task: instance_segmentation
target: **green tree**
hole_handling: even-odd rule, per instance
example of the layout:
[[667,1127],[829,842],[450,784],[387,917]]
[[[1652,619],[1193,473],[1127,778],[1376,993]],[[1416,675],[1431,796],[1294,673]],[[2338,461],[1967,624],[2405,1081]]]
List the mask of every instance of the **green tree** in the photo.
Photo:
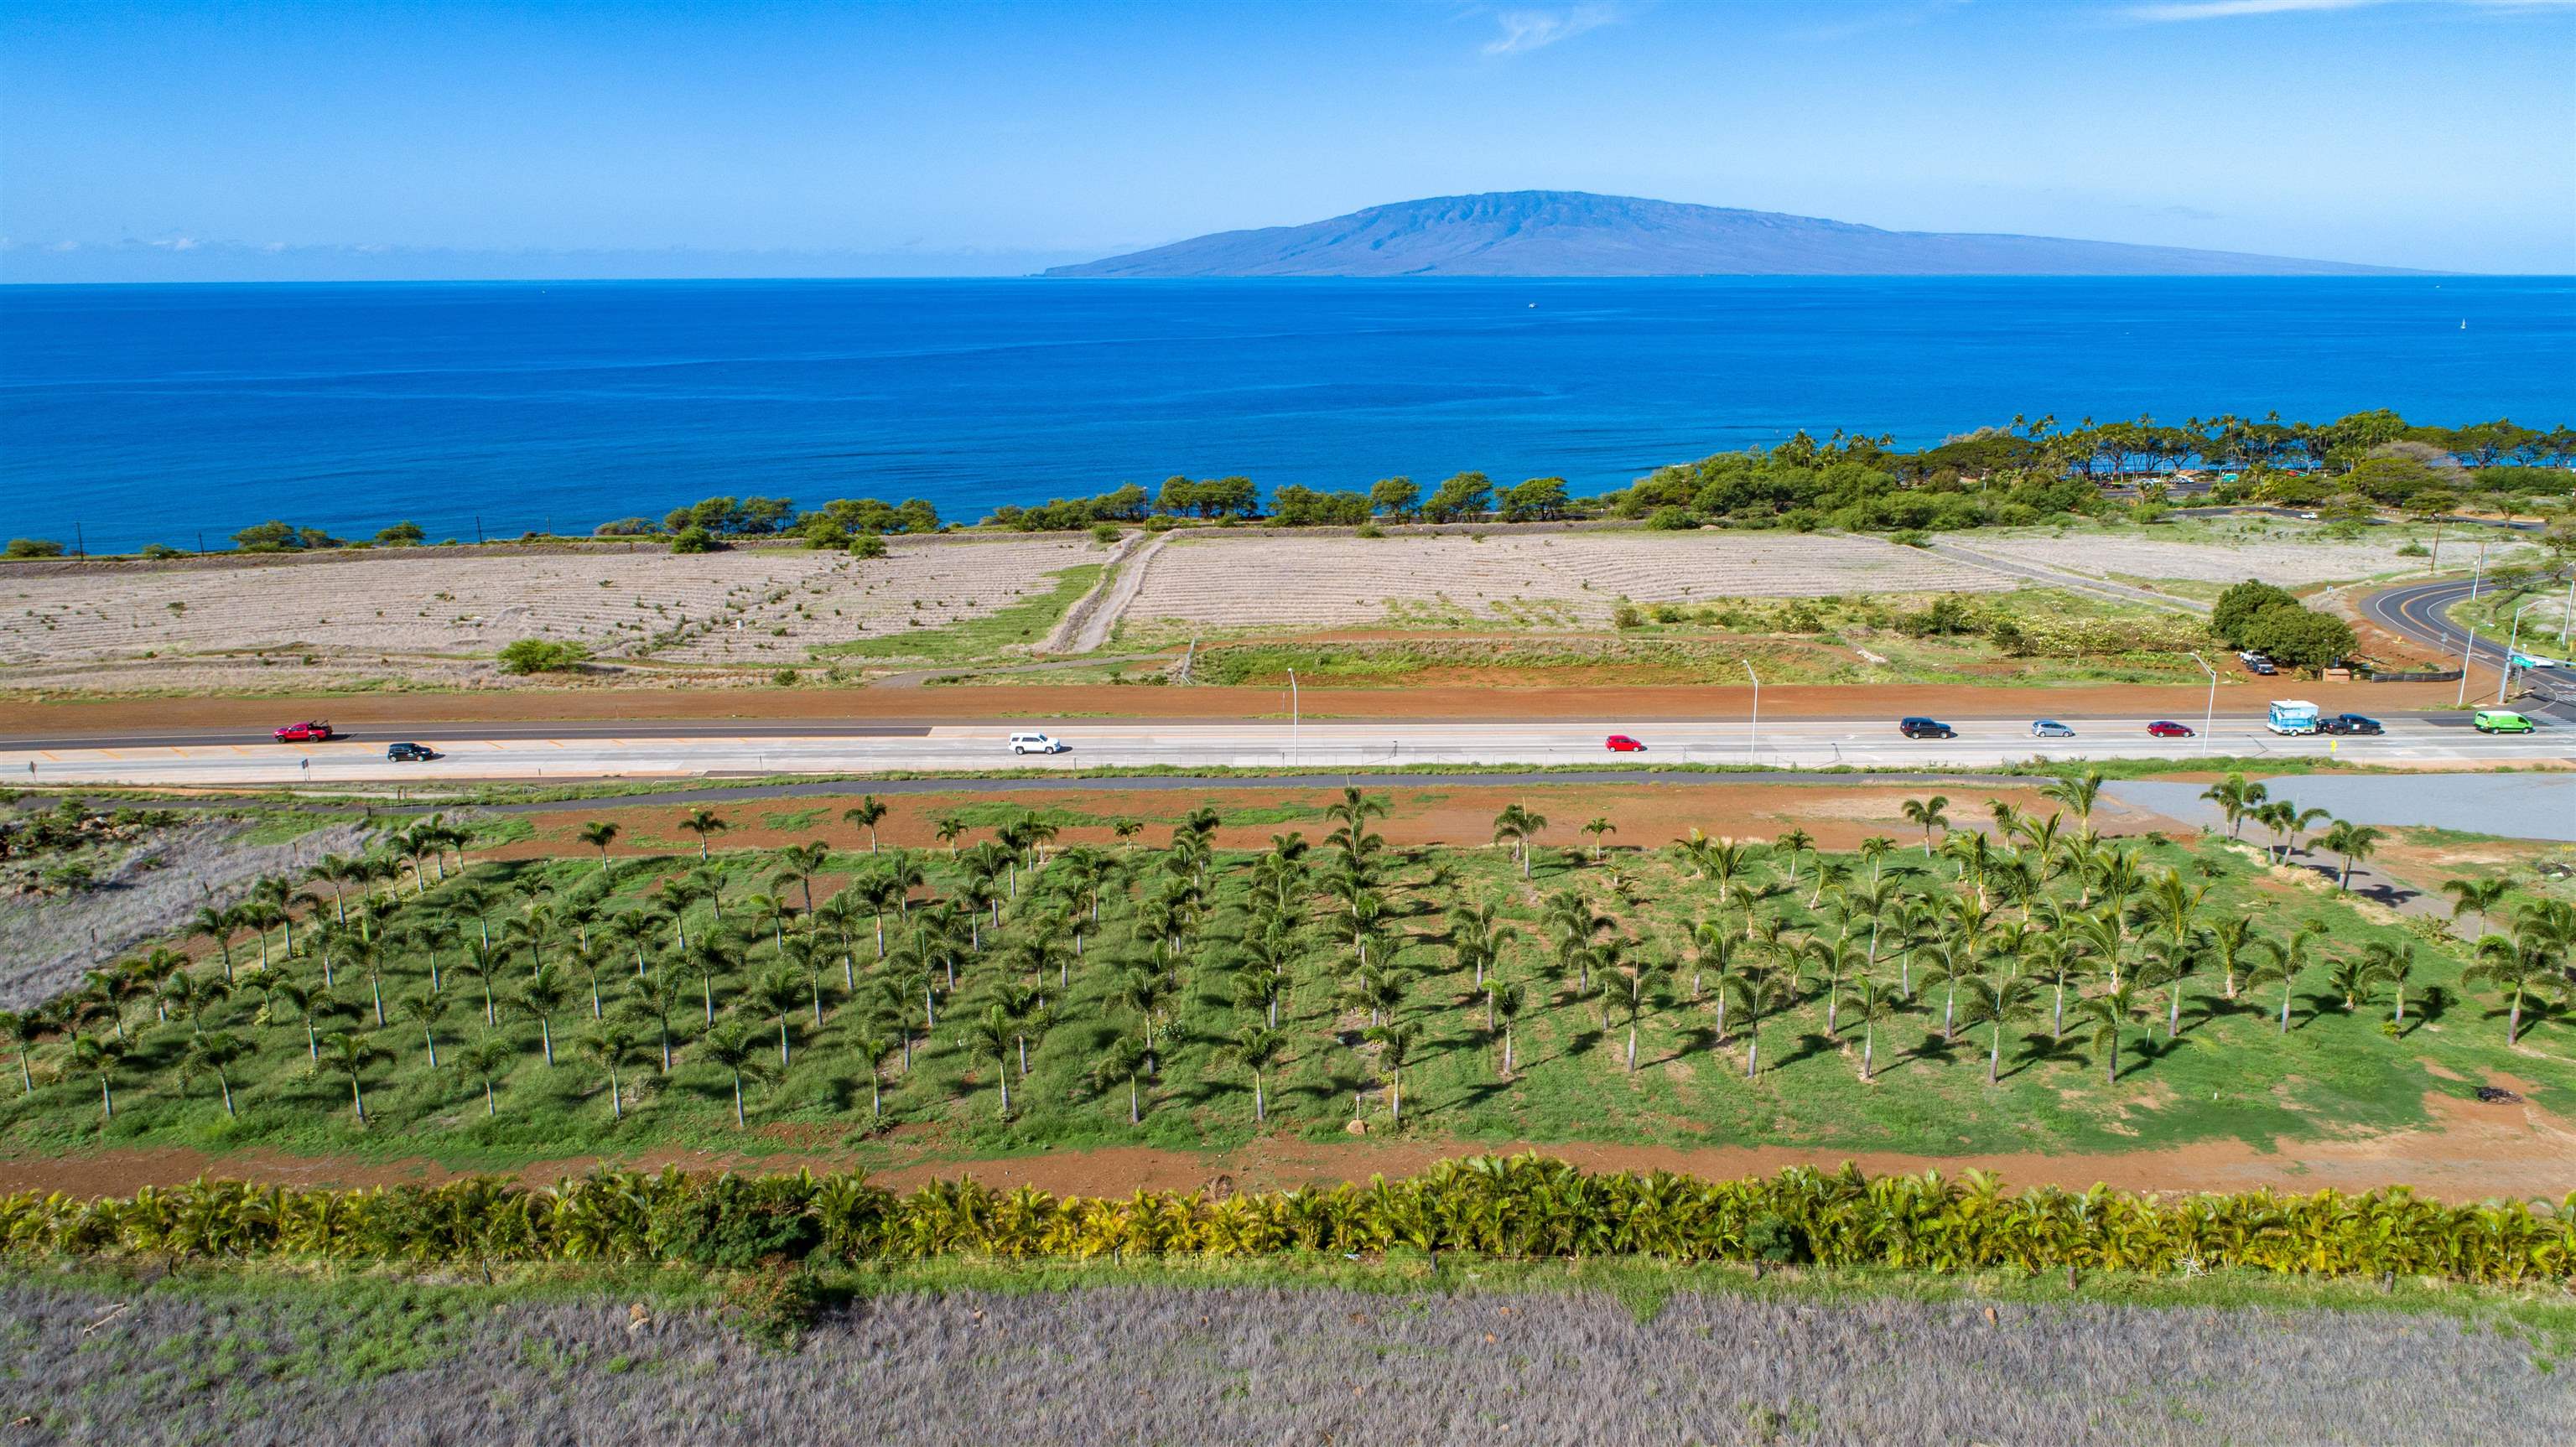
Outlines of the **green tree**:
[[368,1123],[363,1093],[364,1075],[374,1067],[390,1059],[390,1053],[375,1045],[371,1036],[359,1032],[335,1032],[322,1043],[322,1069],[345,1077],[349,1082],[357,1122],[363,1127]]
[[486,1099],[487,1119],[497,1118],[496,1085],[519,1060],[519,1050],[509,1041],[496,1034],[488,1034],[465,1048],[457,1062],[457,1068],[480,1084]]
[[877,832],[879,824],[888,816],[889,808],[874,795],[863,796],[859,805],[843,810],[841,817],[843,821],[867,829],[869,836],[869,851],[872,856],[879,851]]
[[729,1075],[738,1130],[747,1126],[744,1102],[744,1081],[764,1079],[769,1068],[762,1057],[761,1049],[737,1020],[727,1019],[709,1029],[698,1041],[696,1051],[706,1062]]
[[1389,1073],[1391,1122],[1400,1126],[1402,1102],[1402,1070],[1421,1035],[1419,1024],[1411,1021],[1392,1019],[1363,1032],[1364,1038],[1380,1046],[1379,1063]]
[[113,1077],[126,1058],[127,1047],[125,1042],[113,1038],[79,1035],[71,1039],[67,1053],[69,1066],[80,1073],[94,1074],[100,1083],[103,1120],[113,1120]]
[[723,831],[729,827],[723,818],[710,809],[700,807],[692,810],[680,821],[681,827],[697,835],[700,840],[702,865],[709,860],[708,838],[710,834]]
[[582,843],[599,851],[601,872],[605,873],[608,863],[608,850],[621,831],[621,826],[614,822],[606,821],[589,821],[580,826],[577,836]]
[[618,1024],[596,1024],[583,1034],[578,1043],[581,1054],[604,1072],[611,1087],[613,1120],[622,1122],[623,1106],[621,1071],[632,1059],[636,1050],[636,1043],[631,1033]]
[[217,1080],[227,1118],[237,1115],[228,1075],[229,1068],[247,1054],[247,1048],[239,1038],[222,1032],[193,1034],[181,1058],[180,1070],[183,1081],[211,1075]]
[[1153,1057],[1149,1047],[1136,1037],[1121,1035],[1112,1039],[1094,1059],[1090,1072],[1096,1088],[1105,1088],[1106,1083],[1123,1081],[1128,1087],[1130,1125],[1141,1123],[1140,1081],[1152,1074]]
[[1454,522],[1488,510],[1491,496],[1491,482],[1483,473],[1470,471],[1457,474],[1443,481],[1422,505],[1422,515],[1433,524]]
[[1965,1020],[1972,1026],[1982,1024],[1990,1029],[1988,1082],[1990,1086],[1999,1083],[2000,1040],[2003,1028],[2010,1023],[2031,1017],[2036,1005],[2030,978],[2017,973],[2000,977],[1977,975],[1966,981]]

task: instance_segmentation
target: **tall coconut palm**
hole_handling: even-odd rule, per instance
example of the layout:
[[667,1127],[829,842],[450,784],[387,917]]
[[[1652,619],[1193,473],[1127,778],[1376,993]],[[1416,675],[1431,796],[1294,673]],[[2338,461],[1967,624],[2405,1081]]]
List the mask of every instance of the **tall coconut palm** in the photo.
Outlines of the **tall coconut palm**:
[[1112,1039],[1094,1059],[1090,1072],[1096,1088],[1104,1088],[1108,1083],[1124,1081],[1128,1089],[1130,1125],[1141,1123],[1141,1101],[1140,1082],[1153,1073],[1153,1058],[1150,1048],[1136,1037],[1121,1035]]
[[1222,1047],[1223,1057],[1247,1071],[1252,1077],[1254,1111],[1256,1126],[1266,1123],[1265,1075],[1278,1064],[1286,1046],[1286,1037],[1282,1031],[1259,1024],[1251,1024],[1239,1028]]
[[621,1071],[632,1059],[637,1048],[633,1035],[620,1025],[601,1022],[591,1027],[579,1038],[578,1047],[583,1057],[604,1071],[611,1088],[613,1121],[622,1121],[623,1105]]
[[879,852],[877,827],[888,816],[889,808],[874,795],[863,796],[859,804],[844,810],[841,815],[843,822],[867,829],[869,836],[869,851],[872,856]]
[[2539,931],[2519,929],[2512,937],[2490,933],[2479,941],[2475,961],[2462,973],[2463,984],[2489,986],[2505,997],[2508,1005],[2508,1045],[2519,1043],[2525,999],[2564,988],[2564,981],[2553,962],[2552,953]]
[[608,866],[608,849],[622,831],[620,825],[612,821],[588,821],[578,828],[577,837],[582,844],[597,849],[600,857],[600,871],[604,874]]
[[711,809],[700,807],[691,810],[680,822],[680,827],[697,835],[700,841],[702,865],[710,861],[708,838],[711,834],[724,831],[729,827],[726,821]]
[[971,1062],[990,1061],[995,1067],[995,1078],[999,1088],[1000,1116],[1007,1121],[1011,1115],[1009,1063],[1015,1032],[1011,1015],[1001,1004],[987,1006],[983,1015],[966,1019],[960,1030],[959,1043]]
[[2200,799],[2217,804],[2223,813],[2231,840],[2240,837],[2243,822],[2254,814],[2269,800],[2268,787],[2259,783],[2250,783],[2243,774],[2231,772],[2226,778],[2201,794]]
[[[934,822],[935,835],[939,842],[949,847],[953,862],[958,856],[958,841],[970,828],[963,819],[954,815],[943,815]],[[1130,837],[1136,830],[1127,830],[1120,834],[1121,839]],[[1138,823],[1137,830],[1143,827]]]
[[410,991],[401,996],[397,1002],[398,1013],[421,1029],[426,1047],[429,1066],[435,1071],[439,1066],[437,1026],[449,1010],[450,997],[425,991]]
[[749,1003],[774,1016],[778,1032],[779,1065],[782,1072],[791,1066],[791,1015],[806,991],[793,966],[779,965],[755,981],[746,998]]
[[1999,1083],[2000,1037],[2005,1024],[2030,1017],[2034,1007],[2033,990],[2029,977],[2021,975],[1989,976],[1979,975],[1966,982],[1965,1017],[1970,1025],[1984,1024],[1990,1031],[1988,1082],[1990,1086]]
[[1414,1021],[1390,1019],[1384,1023],[1364,1031],[1364,1038],[1380,1046],[1379,1062],[1389,1073],[1391,1122],[1400,1126],[1402,1103],[1402,1069],[1421,1038],[1420,1026]]
[[2078,775],[2062,776],[2041,790],[2043,796],[2057,803],[2077,817],[2079,832],[2090,832],[2090,820],[2105,782],[2105,775],[2099,769],[2088,769]]
[[698,1041],[695,1050],[696,1056],[729,1075],[738,1130],[747,1126],[744,1102],[744,1081],[764,1079],[770,1068],[763,1057],[763,1048],[755,1043],[749,1033],[738,1021],[728,1018],[709,1029]]
[[230,939],[241,925],[237,910],[214,907],[210,904],[199,908],[189,923],[190,937],[205,938],[218,946],[223,973],[227,980],[232,979],[234,971],[229,948]]
[[2338,889],[2349,893],[2351,878],[2357,863],[2371,856],[2385,833],[2376,827],[2337,820],[2332,822],[2319,838],[2321,846],[2342,860]]
[[67,1063],[72,1070],[97,1076],[101,1091],[103,1120],[113,1120],[113,1078],[127,1056],[126,1042],[109,1037],[76,1034],[69,1042]]
[[335,1032],[323,1042],[321,1069],[345,1077],[349,1082],[357,1123],[363,1127],[368,1123],[363,1092],[364,1075],[374,1067],[391,1058],[389,1052],[374,1044],[371,1036],[361,1032]]
[[2510,893],[2513,884],[2509,878],[2500,877],[2491,879],[2452,879],[2441,884],[2442,891],[2454,900],[2450,918],[2456,922],[2463,913],[2475,913],[2478,925],[2471,938],[2483,936],[2487,931],[2488,918]]
[[2310,942],[2323,932],[2319,922],[2309,921],[2285,939],[2267,939],[2261,942],[2267,959],[2247,972],[2246,983],[2249,990],[2268,983],[2279,982],[2283,987],[2277,1033],[2287,1035],[2296,979],[2313,964]]
[[496,1085],[519,1060],[519,1050],[510,1041],[495,1034],[488,1034],[464,1049],[457,1061],[457,1068],[480,1084],[486,1099],[487,1119],[497,1117]]
[[2371,981],[2388,983],[2394,991],[2393,1023],[2402,1031],[2406,1022],[2407,993],[2414,976],[2415,952],[2413,945],[2394,945],[2384,941],[2373,941],[2364,946],[2361,959]]
[[812,878],[826,869],[830,854],[829,844],[819,840],[783,849],[779,852],[780,872],[794,879],[800,886],[805,913],[810,916],[813,912]]
[[1765,963],[1749,961],[1741,966],[1731,981],[1721,981],[1722,988],[1743,1015],[1747,1045],[1747,1081],[1756,1079],[1759,1067],[1759,1030],[1762,1017],[1791,1003],[1795,997],[1795,987],[1776,967]]
[[224,1109],[228,1119],[237,1115],[229,1083],[228,1069],[249,1052],[243,1042],[237,1037],[221,1032],[193,1035],[181,1058],[180,1071],[183,1081],[212,1075],[218,1082]]
[[619,1002],[618,1015],[639,1025],[649,1025],[655,1036],[659,1058],[659,1073],[667,1075],[672,1067],[672,1020],[684,1007],[679,984],[666,975],[640,983]]
[[1876,1028],[1892,1016],[1901,1003],[1901,996],[1885,982],[1868,973],[1853,976],[1842,984],[1840,992],[1864,1027],[1864,1045],[1860,1077],[1864,1084],[1874,1080],[1874,1037]]

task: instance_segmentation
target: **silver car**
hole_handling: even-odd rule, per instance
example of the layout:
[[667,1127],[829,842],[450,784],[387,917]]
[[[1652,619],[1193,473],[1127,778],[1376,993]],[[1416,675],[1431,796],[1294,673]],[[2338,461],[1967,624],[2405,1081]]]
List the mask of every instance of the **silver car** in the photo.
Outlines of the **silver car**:
[[2031,729],[2033,736],[2041,738],[2073,738],[2076,732],[2069,726],[2054,720],[2043,719],[2032,722]]

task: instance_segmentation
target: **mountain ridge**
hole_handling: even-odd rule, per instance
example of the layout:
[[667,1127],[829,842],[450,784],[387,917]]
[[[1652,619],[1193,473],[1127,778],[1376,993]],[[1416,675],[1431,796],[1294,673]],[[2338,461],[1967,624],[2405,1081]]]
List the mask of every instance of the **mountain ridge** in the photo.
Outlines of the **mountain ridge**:
[[1447,196],[1392,203],[1300,225],[1219,232],[1091,262],[1048,268],[1042,276],[1075,278],[1364,277],[1622,277],[1745,275],[2171,275],[2176,276],[2405,275],[2406,269],[2261,254],[2009,234],[1894,231],[1831,219],[1567,191],[1519,191]]

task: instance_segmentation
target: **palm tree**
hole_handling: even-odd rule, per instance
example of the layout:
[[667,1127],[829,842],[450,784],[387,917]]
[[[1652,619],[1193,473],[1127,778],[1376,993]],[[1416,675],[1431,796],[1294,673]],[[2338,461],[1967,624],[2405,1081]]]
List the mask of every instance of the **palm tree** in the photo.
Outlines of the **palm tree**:
[[2364,946],[2362,963],[2371,981],[2389,983],[2395,992],[2393,1023],[2402,1031],[2406,1018],[2407,989],[2413,978],[2415,952],[2412,945],[2398,946],[2382,941],[2373,941]]
[[2131,986],[2122,985],[2081,1001],[2078,1016],[2091,1024],[2090,1039],[2094,1046],[2105,1051],[2106,1083],[2115,1084],[2119,1070],[2118,1059],[2119,1033],[2140,1011]]
[[1749,1082],[1758,1075],[1759,1027],[1763,1015],[1792,1001],[1795,987],[1772,966],[1747,962],[1731,980],[1721,980],[1721,988],[1741,1010],[1744,1016],[1748,1048],[1746,1077]]
[[1876,1025],[1889,1017],[1898,1005],[1899,997],[1888,985],[1870,974],[1861,973],[1844,983],[1842,993],[1862,1021],[1864,1028],[1864,1045],[1861,1078],[1864,1083],[1874,1080],[1874,1034]]
[[1593,859],[1597,864],[1603,856],[1602,836],[1617,833],[1617,827],[1605,816],[1597,816],[1582,826],[1582,831],[1593,838]]
[[2455,901],[2451,916],[2455,923],[2461,914],[2474,912],[2480,921],[2474,937],[2485,935],[2489,915],[2505,900],[2513,885],[2509,878],[2500,877],[2486,880],[2454,879],[2442,883],[2442,891]]
[[671,1020],[681,1007],[678,985],[666,975],[640,984],[620,1002],[620,1013],[627,1018],[652,1025],[656,1033],[660,1073],[668,1075],[672,1064]]
[[599,850],[601,871],[605,873],[608,863],[608,849],[621,832],[621,825],[610,821],[590,821],[581,825],[577,831],[579,842]]
[[2508,1045],[2518,1044],[2523,1005],[2526,997],[2564,985],[2540,932],[2525,928],[2510,937],[2490,933],[2479,941],[2476,961],[2462,973],[2463,984],[2492,986],[2508,1000]]
[[781,964],[756,981],[746,997],[749,1002],[774,1015],[777,1025],[781,1071],[791,1067],[790,1015],[805,991],[793,968]]
[[0,1039],[7,1039],[15,1047],[22,1078],[22,1094],[32,1094],[32,1076],[29,1059],[33,1044],[44,1026],[40,1015],[32,1011],[0,1010]]
[[2090,818],[2105,782],[2105,776],[2098,769],[2089,769],[2078,775],[2063,776],[2041,790],[2043,795],[2077,816],[2079,832],[2090,833]]
[[1392,1124],[1400,1125],[1402,1093],[1401,1071],[1413,1047],[1420,1040],[1420,1026],[1412,1021],[1390,1019],[1385,1023],[1365,1030],[1364,1038],[1380,1045],[1380,1062],[1390,1073],[1390,1103]]
[[1644,1006],[1651,1001],[1655,980],[1669,968],[1660,961],[1641,956],[1629,960],[1624,973],[1619,969],[1624,942],[1615,938],[1604,942],[1599,959],[1606,978],[1619,980],[1624,986],[1623,1004],[1625,1008],[1627,1030],[1625,1072],[1633,1074],[1636,1067],[1639,1022]]
[[811,878],[823,871],[828,863],[830,851],[829,845],[822,841],[813,841],[806,844],[782,849],[779,856],[782,875],[794,878],[801,888],[805,912],[810,916],[815,908],[811,888]]
[[77,1071],[96,1074],[101,1087],[103,1120],[113,1120],[112,1078],[127,1054],[127,1045],[121,1040],[79,1034],[71,1039],[68,1053],[70,1066]]
[[540,1024],[543,1055],[548,1068],[555,1065],[551,1036],[551,1015],[568,998],[570,991],[553,966],[540,966],[519,990],[519,1002]]
[[1003,1119],[1009,1119],[1011,1111],[1009,1087],[1010,1072],[1007,1066],[1012,1051],[1015,1032],[1010,1014],[1001,1004],[989,1005],[981,1017],[968,1017],[958,1037],[971,1062],[989,1060],[994,1063],[1000,1092],[1000,1112]]
[[762,1050],[738,1021],[728,1018],[708,1030],[700,1039],[696,1048],[698,1055],[730,1076],[738,1130],[746,1127],[743,1085],[746,1078],[761,1079],[769,1068],[762,1056]]
[[841,817],[844,822],[865,828],[869,834],[869,851],[872,856],[878,853],[877,827],[889,814],[888,806],[873,795],[864,796],[859,804],[843,811]]
[[1999,1083],[2000,1033],[2007,1023],[2029,1017],[2034,1007],[2032,984],[2027,976],[2013,974],[1998,978],[1981,975],[1973,977],[1967,982],[1966,1018],[1971,1025],[1984,1024],[1990,1027],[1989,1086]]
[[439,1069],[438,1046],[436,1028],[439,1021],[447,1012],[450,1002],[448,997],[424,991],[412,991],[401,996],[397,1003],[399,1013],[422,1028],[430,1069]]
[[729,827],[726,821],[709,808],[700,807],[692,810],[679,822],[681,827],[697,835],[700,840],[702,865],[709,861],[708,835],[717,832],[722,832]]
[[362,1086],[364,1073],[375,1065],[390,1059],[389,1053],[373,1043],[373,1037],[362,1032],[335,1032],[322,1043],[322,1069],[347,1076],[350,1084],[357,1121],[363,1127],[367,1122]]
[[2319,841],[2327,851],[2340,857],[2343,861],[2339,884],[2341,891],[2349,893],[2351,875],[2357,862],[2370,856],[2383,836],[2383,831],[2373,826],[2359,825],[2340,820],[2331,822]]
[[1240,1027],[1222,1048],[1223,1056],[1250,1072],[1253,1080],[1255,1121],[1257,1126],[1266,1123],[1266,1099],[1264,1077],[1278,1062],[1285,1048],[1286,1036],[1279,1030],[1257,1023]]
[[[934,826],[936,839],[949,847],[953,861],[958,857],[957,840],[967,832],[970,826],[957,815],[943,815],[936,820]],[[1126,830],[1119,835],[1125,838],[1137,830]],[[1135,829],[1141,829],[1141,823]]]
[[1509,1081],[1514,1072],[1514,1023],[1527,1004],[1526,990],[1517,982],[1498,978],[1488,984],[1487,995],[1489,1012],[1499,1020],[1503,1045],[1501,1077]]
[[1907,822],[1917,825],[1923,832],[1923,852],[1927,859],[1931,857],[1933,846],[1933,834],[1936,829],[1946,831],[1950,822],[1944,810],[1949,802],[1946,796],[1935,795],[1923,800],[1909,799],[1904,801],[1901,807],[1901,815]]
[[248,1052],[243,1042],[233,1035],[217,1032],[193,1036],[180,1062],[181,1079],[186,1080],[212,1074],[218,1081],[227,1118],[236,1116],[232,1093],[229,1086],[228,1068]]
[[1114,836],[1132,850],[1134,836],[1142,832],[1144,826],[1142,821],[1134,818],[1120,818],[1113,823],[1112,830]]
[[636,1041],[622,1026],[611,1024],[596,1024],[583,1034],[578,1043],[582,1055],[604,1071],[611,1085],[613,1121],[623,1121],[621,1067],[630,1062],[636,1049]]
[[2282,983],[2284,990],[2278,1018],[2278,1034],[2287,1034],[2296,977],[2310,967],[2309,942],[2322,932],[2322,924],[2310,920],[2286,940],[2263,940],[2261,944],[2269,959],[2248,971],[2246,981],[2248,989],[2276,981]]
[[486,1096],[487,1119],[497,1117],[495,1092],[497,1082],[518,1062],[519,1050],[512,1043],[496,1034],[488,1035],[466,1047],[456,1064],[460,1070],[480,1082]]
[[240,924],[239,916],[234,909],[221,909],[208,905],[199,908],[190,923],[189,932],[191,936],[205,938],[218,945],[225,978],[229,980],[234,975],[229,950],[229,940]]
[[[1793,893],[1797,887],[1800,867],[1803,857],[1814,849],[1814,837],[1801,827],[1794,826],[1775,837],[1774,847],[1788,859],[1788,866],[1784,875],[1786,886]],[[1947,800],[1935,800],[1940,804]]]
[[2201,794],[2198,798],[2218,804],[2225,818],[2230,839],[2240,836],[2242,823],[2263,806],[2269,798],[2267,785],[2249,782],[2242,773],[2230,773],[2226,778]]
[[1090,1071],[1097,1089],[1107,1082],[1123,1080],[1128,1086],[1131,1127],[1141,1122],[1139,1081],[1152,1073],[1153,1059],[1150,1049],[1136,1037],[1122,1035],[1114,1038],[1095,1059]]

